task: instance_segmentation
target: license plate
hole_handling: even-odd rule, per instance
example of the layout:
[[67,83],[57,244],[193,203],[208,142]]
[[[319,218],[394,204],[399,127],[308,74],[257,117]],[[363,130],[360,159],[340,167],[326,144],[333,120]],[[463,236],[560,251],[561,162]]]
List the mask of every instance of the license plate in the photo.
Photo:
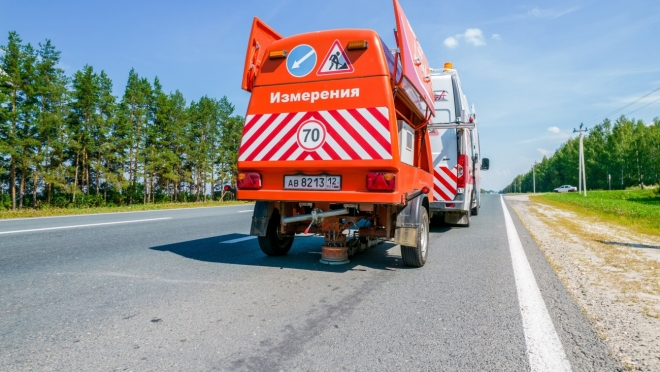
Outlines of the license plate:
[[320,175],[316,176],[297,175],[293,176],[284,176],[284,189],[289,190],[317,190],[336,191],[341,190],[341,176]]

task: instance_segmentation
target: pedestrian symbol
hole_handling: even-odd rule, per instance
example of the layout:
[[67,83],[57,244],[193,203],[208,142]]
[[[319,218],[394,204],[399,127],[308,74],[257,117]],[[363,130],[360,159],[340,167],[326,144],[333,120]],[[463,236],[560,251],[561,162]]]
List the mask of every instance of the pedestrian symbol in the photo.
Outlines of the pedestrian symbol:
[[335,40],[326,56],[320,66],[317,72],[318,76],[325,75],[347,73],[355,72],[353,66],[347,56],[339,41],[340,40]]
[[313,70],[316,65],[317,59],[316,52],[310,45],[302,44],[295,47],[288,56],[286,64],[288,72],[293,76],[300,78],[306,76]]

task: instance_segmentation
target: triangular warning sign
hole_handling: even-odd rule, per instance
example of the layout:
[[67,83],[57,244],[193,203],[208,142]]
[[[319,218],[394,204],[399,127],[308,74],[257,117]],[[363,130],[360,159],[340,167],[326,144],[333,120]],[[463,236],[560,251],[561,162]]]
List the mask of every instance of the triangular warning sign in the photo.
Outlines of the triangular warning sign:
[[354,72],[353,66],[347,56],[339,41],[340,40],[335,40],[320,66],[317,72],[318,76],[324,75],[348,73]]

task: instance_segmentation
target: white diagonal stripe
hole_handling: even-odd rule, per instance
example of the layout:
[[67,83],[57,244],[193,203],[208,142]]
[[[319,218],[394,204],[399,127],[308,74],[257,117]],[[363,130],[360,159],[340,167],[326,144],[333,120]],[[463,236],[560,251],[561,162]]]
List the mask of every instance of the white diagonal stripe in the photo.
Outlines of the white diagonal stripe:
[[387,107],[377,107],[376,109],[388,120],[389,120],[389,111]]
[[356,119],[346,110],[338,110],[338,113],[355,129],[365,142],[366,142],[379,154],[381,158],[387,159],[392,155],[380,145],[360,122]]
[[262,146],[267,138],[271,133],[273,129],[283,121],[287,114],[272,114],[277,116],[275,118],[268,126],[269,127],[264,127],[262,131],[257,138],[250,146],[245,152],[246,154],[250,154],[255,151],[261,146]]
[[281,160],[281,158],[297,141],[297,140],[294,135],[292,137],[287,140],[286,140],[285,144],[281,146],[275,154],[269,159],[267,160],[271,161],[274,161]]
[[316,151],[319,156],[324,160],[332,160],[331,156],[321,147],[319,147]]
[[326,111],[320,111],[319,113],[333,128],[350,147],[359,155],[361,159],[369,160],[373,158],[357,143],[357,142],[330,114]]
[[342,160],[351,160],[351,158],[344,150],[335,140],[332,136],[328,135],[326,139],[326,141],[329,145],[339,156]]
[[438,186],[445,194],[453,199],[455,197],[456,193],[451,191],[437,179],[434,178],[434,184]]
[[[286,159],[284,160],[296,160],[299,155],[305,151],[300,147],[298,145],[298,148]],[[307,160],[306,158],[303,160]]]
[[[251,151],[248,149],[244,148],[245,145],[254,134],[260,129],[263,124],[271,115],[269,114],[264,114],[243,137],[241,143],[240,150],[241,156],[240,154],[239,160],[244,160],[250,155]],[[258,141],[255,141],[254,145]]]
[[391,134],[368,110],[364,108],[356,109],[380,134],[386,139],[388,143],[391,143]]
[[[305,112],[301,112],[296,114],[284,128],[266,145],[254,159],[256,161],[262,160],[265,155],[272,149],[293,126],[295,126],[306,113]],[[284,116],[283,118],[289,114],[279,114]]]

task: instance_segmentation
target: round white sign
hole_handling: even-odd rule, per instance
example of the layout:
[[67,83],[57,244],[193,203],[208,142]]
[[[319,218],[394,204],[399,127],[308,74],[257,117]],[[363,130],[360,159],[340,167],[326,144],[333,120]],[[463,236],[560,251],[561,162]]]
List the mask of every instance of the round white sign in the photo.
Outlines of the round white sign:
[[297,142],[302,149],[308,151],[313,151],[321,147],[325,143],[326,137],[326,129],[324,125],[318,121],[313,119],[307,121],[300,126],[297,132]]

